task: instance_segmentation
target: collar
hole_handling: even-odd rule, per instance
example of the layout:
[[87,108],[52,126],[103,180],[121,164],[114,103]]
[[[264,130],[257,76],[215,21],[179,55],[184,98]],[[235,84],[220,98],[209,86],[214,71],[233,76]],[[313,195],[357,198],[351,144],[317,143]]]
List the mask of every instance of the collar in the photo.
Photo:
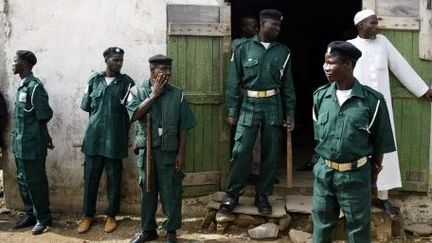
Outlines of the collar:
[[33,75],[31,72],[29,75],[22,80],[19,87],[22,87],[28,84],[30,81],[31,80],[33,79]]
[[[351,96],[349,97],[355,97],[364,98],[363,87],[355,77],[354,79]],[[330,97],[334,100],[336,100],[336,87],[335,82],[332,82],[329,87],[329,89],[328,87],[324,96],[325,97],[327,98]]]
[[[251,38],[256,44],[260,44],[258,45],[265,47],[260,43],[262,42],[259,37],[257,33],[255,36]],[[269,48],[278,44],[278,42],[276,41],[271,41],[269,47],[267,48]]]

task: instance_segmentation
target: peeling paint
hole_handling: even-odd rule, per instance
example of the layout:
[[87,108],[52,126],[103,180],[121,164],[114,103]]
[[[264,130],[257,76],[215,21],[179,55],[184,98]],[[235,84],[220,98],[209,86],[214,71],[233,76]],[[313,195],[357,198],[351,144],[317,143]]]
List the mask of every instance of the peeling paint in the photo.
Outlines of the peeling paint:
[[7,39],[11,34],[11,25],[9,19],[8,21],[9,9],[9,0],[2,0],[1,10],[2,20],[2,25],[4,28],[5,29],[3,34]]

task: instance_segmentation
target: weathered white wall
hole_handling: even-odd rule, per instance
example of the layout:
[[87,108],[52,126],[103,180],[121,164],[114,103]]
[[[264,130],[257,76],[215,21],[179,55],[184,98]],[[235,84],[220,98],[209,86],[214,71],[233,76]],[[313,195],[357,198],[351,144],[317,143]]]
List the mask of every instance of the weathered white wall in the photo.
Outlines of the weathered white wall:
[[[47,162],[47,171],[50,188],[51,208],[56,211],[80,211],[82,204],[83,169],[83,156],[79,149],[72,146],[74,142],[80,142],[86,126],[88,115],[79,108],[82,94],[86,87],[87,78],[92,70],[101,71],[105,66],[102,53],[108,46],[119,46],[125,50],[124,64],[122,72],[130,75],[137,83],[148,77],[149,72],[147,59],[151,56],[166,51],[166,4],[204,4],[218,5],[217,0],[130,0],[126,1],[106,0],[62,0],[58,1],[46,0],[31,1],[27,0],[0,0],[1,41],[0,56],[0,89],[9,101],[9,110],[13,113],[13,101],[20,80],[10,72],[14,54],[17,49],[26,49],[34,51],[38,59],[38,63],[34,68],[34,74],[43,81],[50,97],[50,104],[54,111],[54,117],[49,123],[49,129],[56,147],[53,151],[49,151]],[[17,189],[15,165],[11,151],[11,126],[7,126],[6,137],[8,149],[4,154],[3,164],[6,200],[7,205],[12,208],[21,207],[21,201]],[[123,211],[135,211],[139,201],[139,193],[133,155],[130,151],[129,159],[124,160],[123,189]],[[101,193],[100,202],[105,203],[105,193]],[[99,207],[99,213],[104,213],[104,207]],[[101,188],[105,192],[104,182]]]

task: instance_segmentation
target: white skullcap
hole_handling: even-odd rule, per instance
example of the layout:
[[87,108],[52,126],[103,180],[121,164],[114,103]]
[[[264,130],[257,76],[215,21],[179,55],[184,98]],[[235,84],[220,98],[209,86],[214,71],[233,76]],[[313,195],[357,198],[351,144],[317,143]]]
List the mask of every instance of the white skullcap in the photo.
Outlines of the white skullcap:
[[359,11],[354,17],[354,24],[356,25],[363,20],[373,15],[376,15],[375,12],[369,9],[364,9],[366,10]]

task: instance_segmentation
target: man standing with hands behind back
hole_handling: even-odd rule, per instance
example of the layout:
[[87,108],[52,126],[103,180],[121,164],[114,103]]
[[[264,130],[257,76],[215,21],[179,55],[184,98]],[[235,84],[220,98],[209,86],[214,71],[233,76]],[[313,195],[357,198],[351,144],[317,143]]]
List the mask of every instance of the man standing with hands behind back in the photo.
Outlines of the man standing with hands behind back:
[[255,203],[260,213],[267,215],[272,213],[272,208],[267,197],[272,194],[275,175],[277,164],[281,161],[282,143],[282,127],[286,124],[288,131],[294,130],[294,114],[295,94],[291,71],[290,49],[276,41],[280,31],[282,15],[279,11],[272,9],[267,9],[260,12],[260,29],[257,35],[238,44],[233,53],[227,83],[227,104],[229,111],[228,123],[232,129],[236,128],[235,137],[235,142],[230,163],[230,173],[226,190],[227,196],[220,206],[219,211],[223,213],[231,213],[238,203],[239,194],[245,185],[251,170],[252,160],[252,151],[257,135],[258,129],[261,129],[262,143],[260,175],[255,185],[256,194]]
[[49,207],[49,191],[45,165],[47,153],[47,148],[51,149],[55,148],[47,128],[47,122],[53,117],[53,112],[48,103],[48,95],[41,81],[37,78],[33,76],[32,69],[37,62],[36,56],[32,52],[25,50],[18,50],[14,59],[13,69],[14,73],[19,75],[21,79],[21,83],[18,89],[15,104],[13,139],[12,146],[17,168],[17,177],[20,194],[23,201],[26,213],[26,217],[15,224],[14,229],[24,228],[33,225],[32,234],[37,235],[42,233],[48,230],[52,223],[52,219]]
[[[363,55],[358,61],[354,71],[354,75],[359,82],[372,88],[378,91],[384,95],[388,107],[393,134],[395,134],[395,130],[392,105],[392,100],[390,86],[389,69],[406,88],[417,97],[423,97],[431,101],[432,99],[432,91],[385,36],[378,34],[378,19],[375,13],[371,10],[366,9],[357,13],[354,18],[354,24],[356,25],[358,32],[357,38],[348,41],[362,51]],[[378,206],[382,207],[387,215],[392,219],[396,218],[397,212],[388,199],[389,199],[388,190],[395,188],[402,187],[398,154],[396,151],[390,153],[384,154],[382,168],[374,168],[378,176],[376,183],[377,189]]]

